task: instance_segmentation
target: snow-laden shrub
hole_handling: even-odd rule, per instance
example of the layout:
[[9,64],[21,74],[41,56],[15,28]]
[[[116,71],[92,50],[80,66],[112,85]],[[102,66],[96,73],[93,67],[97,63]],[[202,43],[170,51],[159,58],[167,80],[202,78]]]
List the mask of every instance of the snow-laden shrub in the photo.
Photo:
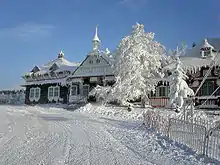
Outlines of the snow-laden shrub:
[[130,112],[128,112],[127,108],[123,107],[114,106],[108,105],[110,106],[98,105],[93,105],[89,103],[84,106],[76,110],[79,112],[80,112],[92,115],[105,117],[110,118],[117,118],[122,119],[120,118],[126,119],[139,120],[143,120],[143,110],[145,109],[139,108],[135,108]]
[[13,93],[6,93],[8,94],[1,93],[0,96],[0,104],[15,104],[13,105],[24,104],[25,102],[25,93],[23,92],[17,92]]
[[105,101],[109,100],[107,98],[111,88],[110,86],[100,86],[98,85],[90,91],[89,96],[93,96],[95,97],[97,102],[105,100]]
[[157,111],[147,110],[144,114],[143,112],[144,121],[144,125],[145,123],[146,127],[154,129],[155,131],[160,133],[164,135],[168,135],[169,125],[169,117],[165,117],[160,113]]

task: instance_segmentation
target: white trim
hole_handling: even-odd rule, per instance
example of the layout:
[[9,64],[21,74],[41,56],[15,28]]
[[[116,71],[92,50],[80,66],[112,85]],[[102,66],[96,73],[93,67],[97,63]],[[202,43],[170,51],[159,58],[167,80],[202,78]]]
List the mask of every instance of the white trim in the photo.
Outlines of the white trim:
[[76,83],[81,83],[83,80],[80,78],[75,78],[70,81]]
[[98,77],[90,77],[90,82],[97,82],[98,81]]
[[114,81],[115,79],[115,77],[113,76],[106,76],[105,79],[105,81]]
[[[35,88],[30,88],[29,96],[29,100],[32,102],[35,101],[39,101],[41,94],[41,88],[37,87]],[[40,95],[36,96],[36,91],[39,90],[39,94]],[[31,97],[31,91],[33,91],[33,97]]]
[[[56,101],[60,100],[60,86],[50,86],[48,89],[48,99],[50,102],[54,101],[58,102]],[[58,89],[58,96],[55,96],[55,89]],[[52,89],[52,96],[50,96],[50,89]]]

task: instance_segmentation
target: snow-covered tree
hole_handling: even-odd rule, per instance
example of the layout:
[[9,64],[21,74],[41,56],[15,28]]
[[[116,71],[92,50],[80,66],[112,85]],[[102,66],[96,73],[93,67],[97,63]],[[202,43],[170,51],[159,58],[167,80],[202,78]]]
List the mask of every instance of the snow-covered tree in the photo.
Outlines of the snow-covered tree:
[[115,68],[116,82],[111,91],[112,98],[116,99],[122,104],[126,104],[130,100],[141,98],[147,98],[147,96],[150,92],[155,90],[156,83],[155,78],[161,74],[160,70],[161,68],[161,62],[165,51],[165,47],[158,42],[153,40],[155,34],[151,32],[147,33],[144,29],[144,25],[138,23],[132,27],[133,29],[130,35],[123,38],[119,45],[117,49],[116,56],[116,64]]
[[185,80],[187,77],[187,76],[182,68],[182,64],[179,58],[178,56],[175,63],[175,66],[171,71],[172,74],[168,77],[170,84],[169,102],[168,106],[176,108],[177,111],[181,111],[179,110],[183,107],[184,101],[185,100],[189,97],[187,96],[193,96],[194,94],[193,90],[190,88],[189,87]]
[[187,45],[186,46],[183,42],[180,46],[178,44],[176,48],[177,49],[171,50],[169,50],[167,54],[169,55],[167,56],[177,56],[177,57],[181,56],[185,56],[186,55]]

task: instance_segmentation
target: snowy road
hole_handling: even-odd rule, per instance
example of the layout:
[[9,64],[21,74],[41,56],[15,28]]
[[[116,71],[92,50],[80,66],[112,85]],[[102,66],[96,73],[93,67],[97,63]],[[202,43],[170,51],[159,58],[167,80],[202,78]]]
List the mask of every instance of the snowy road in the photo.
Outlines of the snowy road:
[[56,108],[46,108],[22,106],[0,106],[0,164],[3,165],[74,165],[137,165],[151,165],[156,164],[156,165],[199,164],[204,164],[202,159],[198,160],[191,151],[187,151],[182,146],[182,149],[175,144],[168,141],[160,137],[145,129],[141,128],[139,123],[120,120],[116,120],[105,118],[91,117],[82,113],[73,112]]

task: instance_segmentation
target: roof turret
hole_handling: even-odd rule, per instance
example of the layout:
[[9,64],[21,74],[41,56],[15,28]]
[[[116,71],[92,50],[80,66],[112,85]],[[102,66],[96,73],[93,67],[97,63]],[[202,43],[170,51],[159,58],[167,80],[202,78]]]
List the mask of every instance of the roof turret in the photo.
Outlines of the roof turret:
[[58,59],[63,58],[64,58],[64,53],[62,51],[62,49],[58,55]]
[[203,45],[200,50],[204,50],[202,51],[209,50],[214,50],[214,47],[213,46],[209,44],[207,39],[204,39],[204,41]]

